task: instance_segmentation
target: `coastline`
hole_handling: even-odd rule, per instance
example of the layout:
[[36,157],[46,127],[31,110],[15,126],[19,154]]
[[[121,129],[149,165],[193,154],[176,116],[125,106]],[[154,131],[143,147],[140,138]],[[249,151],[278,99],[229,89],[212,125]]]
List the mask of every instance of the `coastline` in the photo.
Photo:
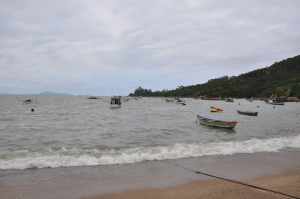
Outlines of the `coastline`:
[[[35,199],[42,198],[46,199],[63,198],[69,199],[78,198],[92,199],[105,198],[139,198],[142,196],[146,198],[173,198],[172,194],[181,195],[175,191],[181,190],[182,194],[187,194],[198,193],[198,187],[203,186],[210,190],[217,185],[222,193],[229,191],[231,195],[236,189],[238,194],[248,193],[248,189],[213,180],[207,176],[197,175],[176,165],[178,165],[197,170],[201,170],[212,174],[245,182],[264,183],[268,186],[278,188],[276,183],[280,182],[278,186],[285,191],[289,187],[300,187],[299,177],[300,171],[300,150],[294,150],[292,151],[270,152],[247,154],[240,154],[221,156],[205,156],[197,158],[157,161],[149,161],[132,164],[101,166],[79,167],[33,169],[23,170],[12,170],[0,171],[0,191],[2,199],[18,198],[29,199]],[[180,195],[184,198],[192,197],[194,196]]]

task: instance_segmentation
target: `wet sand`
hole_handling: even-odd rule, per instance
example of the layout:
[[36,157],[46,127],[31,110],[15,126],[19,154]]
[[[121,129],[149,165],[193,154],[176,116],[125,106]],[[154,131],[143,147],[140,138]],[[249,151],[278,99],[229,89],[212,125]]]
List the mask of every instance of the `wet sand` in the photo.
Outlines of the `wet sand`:
[[[249,198],[270,197],[274,198],[274,195],[265,195],[259,191],[255,191],[235,185],[213,180],[211,178],[193,173],[176,165],[181,165],[191,169],[200,170],[224,177],[261,184],[291,193],[298,193],[300,186],[299,180],[300,160],[300,151],[283,151],[285,152],[271,153],[239,154],[226,156],[210,156],[175,160],[153,161],[123,165],[96,166],[90,167],[77,167],[46,169],[41,169],[0,171],[0,199],[20,198],[25,199],[52,199],[63,198],[67,199],[92,198],[164,198],[197,198],[206,197],[217,198],[224,195],[229,198],[247,198],[250,193],[255,195]],[[204,189],[199,189],[199,187],[204,187]]]
[[[87,199],[141,199],[139,198],[148,199],[153,199],[151,198],[160,199],[206,199],[253,199],[251,198],[260,199],[277,199],[291,198],[285,196],[265,191],[258,190],[240,185],[222,181],[216,180],[209,180],[205,181],[198,181],[177,186],[169,188],[144,189],[111,194],[101,195],[93,197]],[[300,198],[300,168],[299,170],[286,173],[279,175],[258,178],[247,183],[255,185],[289,194]]]

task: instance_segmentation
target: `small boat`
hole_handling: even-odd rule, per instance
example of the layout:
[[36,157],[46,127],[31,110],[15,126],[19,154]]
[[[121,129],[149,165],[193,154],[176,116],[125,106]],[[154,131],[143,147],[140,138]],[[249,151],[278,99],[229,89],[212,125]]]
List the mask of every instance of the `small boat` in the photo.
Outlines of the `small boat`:
[[172,99],[166,98],[165,101],[168,102],[174,102],[174,99]]
[[266,100],[265,102],[272,105],[284,105],[284,102],[281,102],[273,100]]
[[32,99],[27,99],[23,101],[23,104],[31,104],[32,103]]
[[176,102],[180,102],[184,100],[179,99],[181,98],[175,97]]
[[278,102],[272,101],[274,102],[270,102],[271,105],[284,105],[284,102]]
[[198,115],[197,114],[197,118],[200,124],[211,127],[224,128],[228,129],[232,129],[236,126],[238,122],[236,121],[228,121],[216,120],[208,118]]
[[113,96],[112,98],[111,96],[111,101],[110,102],[111,108],[120,108],[122,103],[121,102],[121,96]]
[[224,101],[229,102],[234,102],[234,99],[232,98],[228,98]]
[[223,109],[213,106],[211,106],[210,109],[211,109],[210,112],[214,112],[215,113],[219,112],[223,112]]
[[176,104],[179,104],[184,106],[185,105],[186,105],[185,101],[180,99],[181,98],[175,98],[176,102]]
[[90,96],[86,99],[98,99],[98,97],[94,96]]
[[245,111],[237,110],[238,113],[242,115],[253,116],[257,116],[258,114],[258,112],[249,111]]
[[185,106],[187,104],[183,101],[179,102],[176,102],[176,104],[179,104]]

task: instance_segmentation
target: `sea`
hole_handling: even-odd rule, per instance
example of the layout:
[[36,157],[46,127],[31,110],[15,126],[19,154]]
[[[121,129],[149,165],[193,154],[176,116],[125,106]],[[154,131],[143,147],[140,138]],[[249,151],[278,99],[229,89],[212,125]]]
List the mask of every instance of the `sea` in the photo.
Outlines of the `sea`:
[[[274,106],[261,101],[250,102],[243,99],[237,99],[232,103],[221,101],[210,101],[187,98],[185,106],[171,102],[166,102],[164,98],[137,98],[123,97],[122,108],[110,108],[110,97],[99,97],[99,99],[89,99],[85,96],[0,96],[0,170],[18,170],[65,167],[126,164],[148,161],[188,158],[218,155],[249,154],[263,152],[274,152],[300,150],[300,103],[287,103],[283,106]],[[234,130],[218,129],[200,125],[197,121],[197,114],[214,119],[239,121]],[[238,114],[236,110],[245,110],[258,111],[258,117],[252,117]],[[224,109],[224,113],[210,113],[210,106],[216,106]],[[33,100],[29,105],[22,102],[29,98]]]

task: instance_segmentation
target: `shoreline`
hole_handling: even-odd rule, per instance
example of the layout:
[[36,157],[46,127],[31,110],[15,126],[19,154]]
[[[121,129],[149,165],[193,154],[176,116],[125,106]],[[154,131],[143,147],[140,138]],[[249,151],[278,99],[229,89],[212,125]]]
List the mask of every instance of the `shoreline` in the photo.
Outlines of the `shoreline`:
[[[300,168],[300,150],[295,151],[268,152],[249,154],[240,154],[221,156],[207,156],[196,158],[191,158],[172,160],[152,161],[130,164],[119,165],[99,166],[72,167],[64,168],[52,168],[6,171],[0,171],[0,191],[2,199],[18,198],[29,199],[36,199],[41,198],[46,199],[63,198],[67,199],[80,198],[114,197],[122,195],[133,194],[132,190],[136,190],[141,195],[141,190],[145,190],[145,194],[150,191],[152,196],[153,191],[159,193],[169,192],[173,193],[173,190],[178,188],[192,192],[190,185],[195,186],[203,183],[212,182],[211,178],[193,173],[177,166],[180,165],[195,170],[199,170],[222,177],[249,182],[265,176],[268,178],[280,174],[284,176],[287,171],[298,171],[296,172],[290,172],[289,176],[293,175],[298,176]],[[213,184],[217,183],[213,181]]]

